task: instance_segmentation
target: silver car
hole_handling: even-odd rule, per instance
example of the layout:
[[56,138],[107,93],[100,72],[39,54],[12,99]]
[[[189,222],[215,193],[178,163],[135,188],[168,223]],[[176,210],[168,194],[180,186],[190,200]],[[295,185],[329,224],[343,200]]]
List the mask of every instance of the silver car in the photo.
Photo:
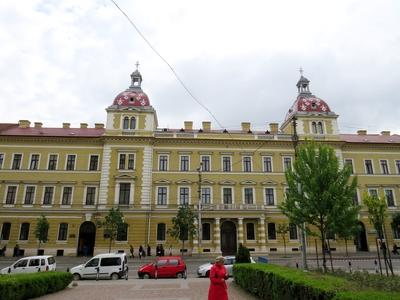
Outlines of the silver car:
[[[197,270],[197,275],[200,277],[209,277],[209,273],[211,268],[213,264],[213,262],[211,263],[207,263],[199,266]],[[225,262],[224,260],[224,265],[230,277],[231,276],[233,275],[233,266],[235,262],[235,256],[224,256]],[[252,257],[251,259],[250,257],[251,263],[255,263],[255,262]]]

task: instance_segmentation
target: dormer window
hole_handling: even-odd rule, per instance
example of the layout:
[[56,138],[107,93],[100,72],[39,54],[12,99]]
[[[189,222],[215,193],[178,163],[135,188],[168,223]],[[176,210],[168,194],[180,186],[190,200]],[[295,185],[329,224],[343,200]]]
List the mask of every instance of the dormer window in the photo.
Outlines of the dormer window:
[[124,116],[123,123],[123,128],[124,130],[135,129],[136,127],[136,118],[134,117],[130,117],[130,118],[126,116],[125,118]]
[[311,129],[313,134],[322,134],[324,133],[323,126],[323,125],[321,121],[317,122],[313,121],[311,124]]

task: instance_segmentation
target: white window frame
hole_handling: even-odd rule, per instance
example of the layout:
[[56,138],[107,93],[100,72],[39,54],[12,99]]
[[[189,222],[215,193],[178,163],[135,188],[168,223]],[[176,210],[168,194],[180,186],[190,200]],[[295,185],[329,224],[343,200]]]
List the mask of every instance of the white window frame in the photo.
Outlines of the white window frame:
[[[222,165],[221,171],[225,173],[233,172],[232,157],[233,156],[228,155],[225,155],[221,156],[221,167]],[[224,157],[230,158],[229,159],[230,170],[229,171],[225,171],[224,168]]]
[[[62,186],[61,187],[60,200],[59,205],[60,203],[60,207],[71,207],[73,204],[74,190],[74,186],[72,185],[64,185]],[[63,197],[64,193],[64,188],[66,187],[70,187],[72,188],[71,193],[71,203],[69,204],[62,204]]]
[[[88,154],[89,160],[88,158],[88,163],[87,170],[92,172],[97,171],[99,171],[100,163],[100,155],[98,154],[94,154],[90,153],[92,154]],[[90,170],[91,158],[92,156],[96,156],[98,157],[97,168],[94,170]]]
[[[24,155],[23,153],[16,152],[11,154],[13,155],[11,156],[12,158],[10,164],[10,170],[20,170],[24,169],[22,167]],[[13,166],[14,159],[16,154],[20,154],[21,155],[21,159],[19,169],[14,169],[12,168]]]
[[[210,191],[210,201],[209,203],[205,203],[201,202],[203,204],[201,205],[206,205],[213,204],[213,190],[212,186],[207,186],[205,185],[200,188],[204,189],[208,188]],[[201,201],[203,200],[203,196],[202,198],[203,194],[201,190]]]
[[[99,190],[98,186],[94,185],[86,185],[84,189],[83,202],[84,203],[82,203],[84,207],[95,207],[98,202],[98,190]],[[87,198],[87,190],[90,186],[90,188],[95,188],[94,204],[90,205],[86,204]]]
[[[165,243],[168,237],[167,233],[168,227],[166,222],[157,222],[156,229],[156,239],[157,243],[161,243],[161,244]],[[158,224],[164,224],[165,226],[165,230],[164,234],[165,238],[164,240],[158,240]]]
[[5,160],[6,154],[4,152],[0,152],[0,157],[2,154],[3,158],[3,159],[0,164],[0,170],[1,170],[5,169],[3,168],[5,164]]
[[[41,205],[44,207],[52,207],[54,203],[55,194],[56,188],[56,186],[50,185],[44,185],[42,188],[42,194]],[[52,197],[51,200],[51,204],[44,204],[45,191],[46,187],[52,187],[53,189]]]
[[[256,204],[256,198],[255,191],[254,187],[250,186],[246,186],[242,188],[242,204],[247,205],[252,205]],[[247,189],[251,189],[252,191],[252,203],[246,203],[245,194],[245,190]]]
[[368,193],[371,197],[372,196],[371,191],[372,190],[374,190],[378,193],[376,193],[379,198],[379,189],[377,188],[368,188]]
[[344,161],[344,165],[346,165],[346,161],[351,161],[352,174],[355,174],[355,170],[354,159],[350,158],[345,158]]
[[[182,154],[180,155],[179,156],[179,171],[182,172],[189,172],[191,168],[191,159],[190,155],[186,154]],[[182,170],[182,157],[186,157],[188,158],[187,162],[188,166],[187,164],[187,170]]]
[[[25,207],[33,207],[35,205],[37,189],[37,187],[38,186],[29,184],[24,186],[24,190],[22,202],[22,206]],[[34,187],[33,199],[32,204],[25,204],[26,193],[28,188],[29,187]]]
[[[243,155],[245,156],[242,156],[242,172],[249,173],[253,172],[253,160],[252,156],[247,155]],[[250,171],[246,171],[245,168],[245,158],[250,158]]]
[[[221,186],[221,204],[226,205],[231,205],[235,204],[235,189],[231,186]],[[232,192],[232,203],[230,204],[225,204],[224,201],[224,192],[223,194],[224,188],[230,188]]]
[[[11,207],[15,206],[15,205],[17,201],[18,195],[19,185],[13,184],[7,184],[5,187],[5,192],[4,196],[3,205],[5,207]],[[6,204],[7,197],[8,193],[8,190],[10,186],[14,186],[16,187],[14,203],[12,204]]]
[[399,175],[400,175],[400,159],[396,159],[395,162],[396,170],[396,174]]
[[[262,164],[263,172],[266,173],[272,173],[274,172],[273,157],[268,155],[264,155],[266,156],[262,156]],[[271,163],[271,171],[269,172],[266,170],[265,165],[265,161],[268,157],[269,158]]]
[[[57,239],[56,242],[58,244],[67,243],[68,241],[69,232],[70,228],[70,224],[66,222],[60,222],[62,223],[58,223]],[[60,226],[62,224],[67,224],[67,228],[66,239],[64,240],[59,240]]]
[[[115,187],[115,195],[114,204],[118,206],[119,205],[133,205],[134,203],[134,183],[131,181],[123,180],[119,180],[121,181],[117,181]],[[127,204],[119,204],[120,190],[120,184],[123,183],[128,183],[130,184],[129,197],[129,203]],[[97,202],[97,196],[99,192],[97,188],[96,190],[96,194],[97,192],[96,199],[96,204]]]
[[212,170],[212,160],[211,155],[200,155],[200,163],[204,162],[203,161],[203,157],[208,157],[209,159],[209,170],[204,170],[204,166],[202,166],[202,172],[211,172]]
[[[390,175],[391,173],[389,163],[390,162],[386,159],[380,159],[379,162],[382,175]],[[382,164],[383,161],[387,162],[386,163],[387,171],[389,173],[384,173],[383,167]]]
[[[162,153],[164,154],[159,154],[158,157],[157,162],[158,166],[157,170],[161,172],[164,172],[169,171],[169,165],[170,159],[169,154]],[[161,170],[161,156],[165,156],[167,157],[166,170]]]
[[299,241],[299,229],[297,225],[295,225],[296,230],[296,234],[297,238],[295,239],[291,239],[290,236],[290,223],[289,226],[288,237],[289,241]]
[[[250,221],[245,223],[244,223],[246,227],[246,241],[250,241],[253,242],[257,240],[257,236],[256,229],[257,228],[256,223]],[[248,237],[247,224],[252,224],[253,226],[254,235],[254,239],[248,239]]]
[[[29,165],[29,170],[33,171],[35,170],[39,170],[40,168],[41,154],[39,153],[32,153],[30,154]],[[37,168],[35,169],[31,169],[31,167],[32,159],[33,155],[38,155]]]
[[177,193],[177,204],[180,205],[184,205],[180,203],[180,198],[181,192],[180,194],[181,188],[187,188],[188,190],[188,202],[187,204],[191,205],[191,188],[190,186],[182,185],[183,186],[178,186]]
[[[373,175],[375,174],[374,163],[373,159],[364,159],[364,165],[365,175]],[[366,161],[371,161],[372,173],[370,173],[372,174],[368,173],[367,168]]]
[[[392,188],[384,188],[384,195],[387,207],[390,209],[395,209],[397,206],[396,198],[395,194],[395,190]],[[391,206],[388,206],[388,203],[386,194],[386,190],[391,190],[393,197],[393,204],[395,205]]]
[[[65,165],[64,170],[67,171],[76,171],[77,163],[77,154],[71,153],[67,153],[65,156]],[[74,168],[71,170],[67,170],[68,158],[68,156],[72,156],[71,155],[75,156],[74,164]]]
[[[275,187],[267,186],[263,188],[264,204],[267,207],[275,207],[277,206],[277,202],[276,189]],[[272,189],[273,191],[274,203],[273,205],[269,205],[267,201],[266,192],[267,189]],[[285,193],[285,191],[283,192]],[[283,195],[285,196],[285,194]]]
[[[58,168],[59,158],[59,154],[57,153],[49,153],[48,156],[47,160],[46,171],[56,171]],[[57,159],[56,161],[56,165],[54,170],[50,170],[49,168],[50,156],[52,155],[56,155]]]
[[[165,207],[169,205],[169,186],[163,185],[158,185],[160,186],[156,186],[156,191],[155,196],[156,194],[155,201],[155,205],[159,207]],[[158,204],[158,200],[159,188],[166,188],[166,204]]]
[[282,166],[283,174],[287,169],[285,167],[285,158],[290,158],[290,166],[292,170],[293,168],[293,158],[292,156],[284,155],[286,156],[282,156]]

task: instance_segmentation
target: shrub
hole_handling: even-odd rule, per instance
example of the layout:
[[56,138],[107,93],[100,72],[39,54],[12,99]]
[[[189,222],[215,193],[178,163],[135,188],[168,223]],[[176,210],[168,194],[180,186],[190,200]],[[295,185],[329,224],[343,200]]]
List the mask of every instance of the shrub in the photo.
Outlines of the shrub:
[[0,295],[2,300],[17,300],[34,298],[61,290],[68,286],[72,280],[72,274],[64,272],[55,272],[42,272],[26,274],[4,275],[0,276]]
[[236,263],[250,263],[250,253],[247,247],[243,246],[241,242],[239,245],[238,252],[237,250],[235,261],[236,259]]

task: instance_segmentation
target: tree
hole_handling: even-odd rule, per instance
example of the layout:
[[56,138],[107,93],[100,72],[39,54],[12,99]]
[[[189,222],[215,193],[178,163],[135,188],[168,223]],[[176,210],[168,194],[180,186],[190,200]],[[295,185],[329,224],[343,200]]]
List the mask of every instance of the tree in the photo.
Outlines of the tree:
[[[350,179],[351,171],[347,165],[341,169],[333,148],[323,144],[317,145],[314,143],[307,143],[297,148],[297,157],[294,163],[293,169],[288,169],[285,173],[286,180],[289,188],[286,193],[286,199],[280,206],[283,213],[289,218],[290,222],[299,226],[305,223],[307,231],[311,232],[311,225],[315,227],[318,231],[317,233],[325,250],[325,244],[327,231],[332,229],[334,224],[339,220],[356,217],[359,208],[353,205],[353,199],[357,183],[356,177]],[[323,267],[325,272],[327,272],[325,251],[322,251],[323,255]]]
[[250,257],[250,252],[248,248],[242,245],[244,244],[240,243],[239,246],[238,250],[235,257],[235,262],[238,263],[249,263],[251,262]]
[[46,243],[48,241],[48,237],[49,223],[47,219],[44,215],[42,215],[37,219],[37,223],[35,231],[35,237],[37,238],[38,242],[38,251],[40,248],[42,243]]
[[180,206],[178,210],[177,215],[172,219],[173,227],[168,229],[168,234],[175,239],[182,241],[182,253],[183,255],[184,244],[185,240],[192,239],[194,235],[195,235],[197,231],[194,222],[196,218],[194,213],[188,205],[184,204],[185,205]]
[[124,222],[124,218],[123,213],[118,209],[120,208],[111,208],[108,213],[109,214],[105,216],[104,221],[98,221],[97,225],[99,228],[103,227],[104,229],[104,237],[109,240],[109,254],[111,251],[112,242],[117,238],[118,234],[121,230],[126,230],[128,224]]
[[284,246],[284,253],[286,257],[286,235],[289,231],[289,225],[285,223],[283,224],[278,224],[277,233],[280,234],[283,240]]
[[[385,227],[385,219],[387,216],[387,206],[385,198],[383,197],[369,195],[368,193],[364,193],[363,200],[368,211],[368,216],[369,222],[373,225],[375,229],[377,234],[377,238],[379,239],[380,243],[380,247],[383,253],[386,270],[386,274],[388,275],[387,267],[389,266],[392,276],[394,275],[393,270],[390,254],[390,249],[388,252],[388,242]],[[387,255],[390,255],[388,260]],[[385,241],[382,241],[384,237]],[[379,249],[376,250],[379,252]]]

